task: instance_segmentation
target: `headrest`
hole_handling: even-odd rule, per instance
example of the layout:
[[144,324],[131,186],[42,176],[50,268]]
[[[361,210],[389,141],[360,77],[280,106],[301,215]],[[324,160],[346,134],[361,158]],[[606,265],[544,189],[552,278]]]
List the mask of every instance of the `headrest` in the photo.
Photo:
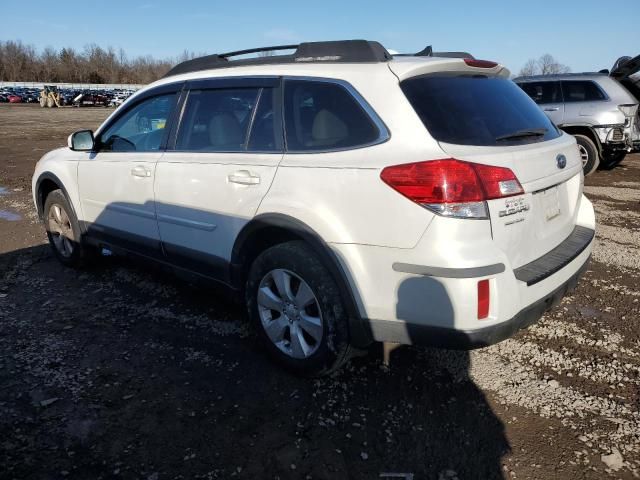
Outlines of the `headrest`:
[[348,136],[348,127],[343,121],[334,114],[326,109],[321,109],[316,115],[313,121],[311,135],[312,133],[312,139],[315,145],[333,145],[344,139]]
[[228,148],[238,149],[243,144],[244,138],[241,126],[236,116],[229,112],[215,112],[212,116],[209,122],[209,139],[211,146],[217,149]]

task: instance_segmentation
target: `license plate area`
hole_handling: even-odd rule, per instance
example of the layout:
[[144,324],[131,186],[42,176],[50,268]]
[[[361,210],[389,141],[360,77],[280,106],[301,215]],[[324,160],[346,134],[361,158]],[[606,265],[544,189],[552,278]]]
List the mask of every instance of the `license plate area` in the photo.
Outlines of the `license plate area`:
[[536,193],[539,197],[540,205],[544,214],[545,221],[549,221],[561,215],[559,191],[557,186],[552,187]]

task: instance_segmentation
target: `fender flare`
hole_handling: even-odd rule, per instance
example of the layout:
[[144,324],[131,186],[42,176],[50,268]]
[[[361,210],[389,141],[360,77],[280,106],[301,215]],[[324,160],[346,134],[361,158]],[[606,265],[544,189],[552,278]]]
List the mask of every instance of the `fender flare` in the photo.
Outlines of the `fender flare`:
[[44,200],[41,196],[40,193],[42,182],[46,180],[49,180],[56,184],[62,191],[69,203],[71,207],[76,218],[79,218],[76,211],[72,201],[62,181],[56,175],[49,171],[45,171],[39,176],[35,186],[35,190],[36,198],[35,197],[37,212],[39,217],[42,221],[44,213],[43,211],[44,205]]
[[573,134],[563,129],[568,128],[581,128],[588,129],[591,133],[595,141],[596,147],[601,155],[603,150],[602,144],[599,137],[595,131],[593,125],[587,124],[562,124],[557,127],[569,135],[573,135]]
[[344,303],[347,309],[352,344],[357,347],[365,348],[373,342],[373,335],[369,323],[361,315],[358,306],[360,297],[354,282],[351,281],[348,273],[339,260],[336,254],[321,237],[321,236],[305,223],[288,215],[275,213],[268,213],[257,216],[244,226],[237,237],[232,250],[230,270],[231,283],[237,288],[242,289],[248,267],[243,261],[243,250],[248,240],[264,229],[276,227],[287,231],[306,242],[313,249],[338,285]]

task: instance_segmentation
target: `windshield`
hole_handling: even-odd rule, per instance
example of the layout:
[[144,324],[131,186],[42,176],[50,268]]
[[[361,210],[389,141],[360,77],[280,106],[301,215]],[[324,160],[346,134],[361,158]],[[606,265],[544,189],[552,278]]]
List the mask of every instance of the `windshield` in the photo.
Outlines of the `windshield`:
[[401,88],[429,132],[436,140],[446,143],[465,145],[492,146],[518,145],[544,141],[559,137],[560,133],[552,123],[533,101],[513,82],[505,78],[451,74],[434,74],[409,78],[401,83]]

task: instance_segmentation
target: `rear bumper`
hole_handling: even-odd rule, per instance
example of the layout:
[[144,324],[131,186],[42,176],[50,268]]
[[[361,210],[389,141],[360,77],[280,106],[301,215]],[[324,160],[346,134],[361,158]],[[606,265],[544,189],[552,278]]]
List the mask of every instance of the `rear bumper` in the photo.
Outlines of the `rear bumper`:
[[372,327],[382,337],[391,341],[398,339],[409,339],[411,344],[450,349],[469,350],[488,346],[497,343],[510,337],[520,330],[529,326],[539,320],[545,312],[560,303],[561,299],[575,288],[580,277],[587,268],[589,261],[588,259],[576,273],[549,294],[523,309],[512,318],[503,322],[483,328],[471,330],[459,330],[413,323],[400,324],[399,322],[378,320],[369,320]]

